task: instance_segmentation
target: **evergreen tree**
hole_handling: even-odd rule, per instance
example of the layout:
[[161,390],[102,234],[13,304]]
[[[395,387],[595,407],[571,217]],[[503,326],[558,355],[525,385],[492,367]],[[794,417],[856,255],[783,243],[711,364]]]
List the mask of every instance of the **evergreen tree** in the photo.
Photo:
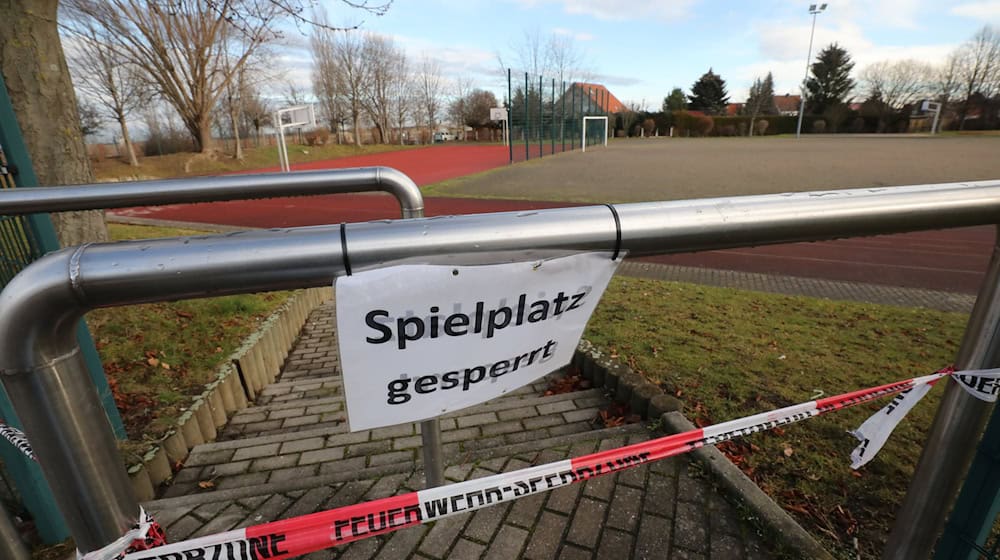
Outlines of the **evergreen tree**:
[[774,85],[772,73],[770,71],[764,79],[757,78],[750,89],[747,101],[743,109],[743,114],[755,117],[759,115],[775,115],[779,113],[774,102]]
[[849,76],[855,64],[846,50],[833,43],[822,50],[818,55],[816,61],[810,66],[811,74],[806,83],[807,92],[807,112],[813,114],[822,114],[830,107],[845,103],[848,95],[855,86],[855,81]]
[[688,105],[690,110],[699,110],[713,115],[725,114],[726,108],[729,101],[725,85],[725,81],[710,69],[693,84],[691,89],[692,93],[688,96],[690,100]]
[[681,88],[677,87],[673,88],[668,96],[663,99],[662,111],[666,113],[683,110],[687,108],[687,99]]

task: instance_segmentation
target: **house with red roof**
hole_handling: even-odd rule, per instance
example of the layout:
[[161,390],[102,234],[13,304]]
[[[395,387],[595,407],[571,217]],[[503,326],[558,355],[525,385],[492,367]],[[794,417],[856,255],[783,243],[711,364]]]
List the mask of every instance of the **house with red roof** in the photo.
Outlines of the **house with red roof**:
[[776,94],[773,98],[774,104],[781,116],[798,116],[801,102],[801,95],[791,95],[786,93],[786,94],[780,96]]
[[[568,111],[571,104],[575,103],[576,111],[588,113],[605,113],[612,114],[624,112],[628,109],[622,102],[603,85],[593,83],[573,82],[563,95],[566,101]],[[562,97],[556,104],[562,104]]]

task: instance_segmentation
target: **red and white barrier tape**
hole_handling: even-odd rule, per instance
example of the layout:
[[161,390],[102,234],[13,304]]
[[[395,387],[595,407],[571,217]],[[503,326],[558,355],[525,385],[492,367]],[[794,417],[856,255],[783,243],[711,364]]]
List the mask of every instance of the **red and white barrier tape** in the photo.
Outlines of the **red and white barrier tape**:
[[166,543],[165,535],[162,529],[154,519],[140,507],[138,520],[127,533],[117,540],[98,550],[92,551],[86,554],[81,554],[77,551],[77,560],[122,560],[127,554],[151,549],[161,547]]
[[21,430],[5,424],[0,424],[0,437],[6,440],[17,449],[31,459],[36,461],[32,448],[25,435]]
[[[886,437],[902,416],[903,400],[907,410],[940,379],[954,373],[948,369],[934,374],[808,402],[707,427],[584,456],[449,485],[207,536],[126,555],[123,560],[170,560],[203,559],[247,560],[261,558],[276,560],[293,557],[509,501],[684,453],[708,445],[767,430],[890,395],[901,395],[872,418],[882,415],[891,407],[892,426],[879,428]],[[995,381],[986,384],[994,387],[1000,374],[1000,369],[958,372],[955,377],[978,398],[985,398],[988,391],[975,389],[984,386],[983,378]],[[854,434],[870,443],[859,446],[868,461],[881,446],[863,435],[867,422]]]

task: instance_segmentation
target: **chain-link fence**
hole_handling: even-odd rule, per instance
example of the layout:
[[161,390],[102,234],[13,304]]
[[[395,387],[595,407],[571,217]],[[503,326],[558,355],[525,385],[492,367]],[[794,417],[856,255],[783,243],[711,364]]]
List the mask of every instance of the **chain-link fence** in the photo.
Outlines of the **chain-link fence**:
[[584,116],[608,116],[610,93],[602,86],[578,82],[566,82],[527,73],[519,74],[508,69],[507,90],[510,139],[510,162],[521,161],[581,148],[585,142],[587,146],[604,144],[608,133],[607,121],[591,121],[584,127]]

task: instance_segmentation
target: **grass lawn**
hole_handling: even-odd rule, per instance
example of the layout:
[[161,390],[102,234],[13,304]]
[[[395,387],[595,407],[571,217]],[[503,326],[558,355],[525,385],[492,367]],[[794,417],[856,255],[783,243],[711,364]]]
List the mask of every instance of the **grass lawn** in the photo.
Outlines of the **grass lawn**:
[[[967,317],[963,314],[776,295],[659,281],[619,277],[612,281],[584,336],[684,402],[686,415],[700,427],[806,401],[868,387],[934,372],[953,361]],[[878,557],[915,465],[943,388],[936,388],[903,421],[879,455],[857,473],[850,469],[850,453],[858,441],[846,432],[859,426],[872,412],[887,403],[887,399],[721,445],[721,449],[766,492],[831,549],[853,557],[853,537],[857,537],[864,557]]]
[[[239,171],[245,171],[279,166],[277,147],[270,146],[245,150],[243,161],[234,160],[229,153],[219,153],[215,159],[197,158],[190,164],[190,171],[185,171],[185,165],[196,155],[191,153],[178,153],[159,156],[141,157],[139,168],[133,168],[120,159],[105,159],[91,163],[97,181],[175,178],[200,175],[208,175]],[[288,154],[291,164],[333,159],[357,155],[426,147],[419,145],[408,146],[394,145],[364,145],[360,148],[352,145],[329,144],[324,146],[315,146],[289,145]]]
[[[278,307],[288,299],[290,292],[275,292],[101,309],[93,311],[86,316],[128,433],[128,441],[123,447],[126,462],[134,463],[150,445],[164,435],[215,374],[217,367]],[[170,236],[197,235],[205,232],[169,228],[108,224],[113,240],[141,239]]]

